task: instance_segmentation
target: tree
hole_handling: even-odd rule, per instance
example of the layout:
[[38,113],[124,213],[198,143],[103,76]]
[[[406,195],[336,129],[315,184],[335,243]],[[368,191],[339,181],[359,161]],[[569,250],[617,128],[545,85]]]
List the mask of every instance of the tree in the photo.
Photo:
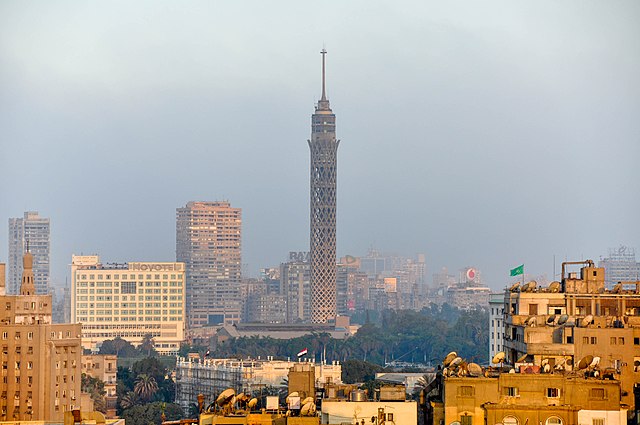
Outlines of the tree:
[[375,378],[375,374],[382,371],[384,368],[379,365],[363,361],[352,359],[353,360],[348,360],[342,364],[342,381],[348,384],[355,383],[360,383],[376,379]]
[[104,382],[97,378],[92,377],[82,372],[81,379],[81,391],[84,393],[89,393],[92,400],[94,404],[94,410],[106,413],[106,407],[104,397],[106,393],[104,389]]
[[129,391],[120,398],[119,402],[121,409],[125,410],[143,404],[140,398],[134,391]]
[[158,390],[158,385],[154,377],[146,374],[142,374],[138,376],[135,382],[134,389],[134,393],[139,396],[142,400],[147,401],[151,400],[151,399]]
[[134,346],[129,342],[119,337],[117,337],[112,340],[105,340],[100,347],[99,354],[114,354],[120,357],[138,357],[138,352]]
[[147,404],[134,406],[126,409],[121,413],[121,418],[124,419],[127,425],[160,425],[162,420],[162,413],[164,407],[165,420],[179,420],[184,416],[180,406],[172,403],[155,402]]
[[146,334],[144,337],[142,342],[138,348],[140,353],[147,356],[148,357],[155,356],[157,355],[157,351],[155,349],[154,345],[154,341],[151,334]]

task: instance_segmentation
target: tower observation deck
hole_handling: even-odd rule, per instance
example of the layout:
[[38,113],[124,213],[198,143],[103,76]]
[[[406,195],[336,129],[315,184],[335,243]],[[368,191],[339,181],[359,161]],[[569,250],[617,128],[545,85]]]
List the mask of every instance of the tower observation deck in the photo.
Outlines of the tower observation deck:
[[311,273],[311,319],[313,323],[325,323],[336,316],[336,204],[337,174],[337,150],[340,141],[336,139],[335,122],[336,118],[330,107],[329,101],[326,96],[325,83],[325,59],[327,51],[322,49],[322,93],[312,117],[312,125],[311,138],[308,142],[310,149],[310,249]]

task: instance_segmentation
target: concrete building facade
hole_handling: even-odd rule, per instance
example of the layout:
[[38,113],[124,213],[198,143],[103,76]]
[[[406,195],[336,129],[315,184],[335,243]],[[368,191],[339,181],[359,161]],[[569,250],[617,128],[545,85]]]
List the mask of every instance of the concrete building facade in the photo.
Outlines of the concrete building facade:
[[80,344],[81,328],[79,324],[52,324],[52,297],[48,295],[37,295],[33,270],[34,258],[28,251],[23,257],[20,291],[18,295],[6,295],[5,286],[5,266],[0,264],[0,356],[2,365],[0,387],[0,421],[62,421],[65,412],[81,407],[81,362],[82,348]]
[[156,350],[163,354],[176,354],[185,336],[185,320],[184,305],[185,283],[185,263],[157,262],[101,263],[98,255],[86,256],[77,256],[73,255],[71,267],[72,291],[71,304],[72,322],[82,322],[82,346],[96,352],[103,341],[120,337],[136,345],[141,343],[147,334],[153,338]]
[[12,294],[19,294],[23,270],[22,265],[22,258],[27,249],[27,242],[29,246],[28,250],[33,256],[33,266],[34,282],[37,294],[49,294],[50,286],[50,218],[41,217],[36,211],[27,211],[22,218],[9,218],[9,235],[8,284],[7,293]]
[[232,208],[229,202],[187,202],[186,207],[177,209],[176,234],[176,259],[186,265],[187,290],[186,295],[187,323],[189,328],[211,325],[239,323],[242,314],[241,285],[242,272],[241,267],[241,208]]
[[444,415],[442,419],[445,424],[476,425],[496,424],[511,425],[540,424],[549,425],[627,425],[627,410],[621,404],[621,393],[620,382],[615,380],[590,379],[562,374],[547,374],[503,373],[496,377],[449,377],[444,380]]
[[[628,285],[621,285],[609,290],[605,289],[604,269],[594,265],[592,260],[581,262],[566,262],[562,264],[562,281],[553,282],[547,287],[540,287],[533,281],[524,285],[514,284],[504,295],[505,320],[504,325],[504,350],[507,362],[511,364],[524,363],[541,366],[546,362],[552,370],[565,371],[577,371],[587,358],[592,360],[598,373],[621,382],[621,400],[633,412],[638,408],[636,383],[640,382],[640,282]],[[567,271],[578,265],[583,266],[577,271]]]

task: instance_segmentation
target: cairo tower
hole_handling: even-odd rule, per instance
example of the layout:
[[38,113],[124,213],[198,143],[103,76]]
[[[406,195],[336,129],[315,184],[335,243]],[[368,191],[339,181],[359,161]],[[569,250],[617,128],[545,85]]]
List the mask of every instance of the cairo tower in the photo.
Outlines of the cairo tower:
[[310,245],[311,277],[311,319],[313,323],[324,323],[336,317],[336,197],[337,175],[337,150],[340,141],[336,139],[335,124],[335,118],[326,95],[325,86],[325,59],[327,51],[322,49],[322,93],[312,117],[312,127],[311,138],[308,142],[310,149]]

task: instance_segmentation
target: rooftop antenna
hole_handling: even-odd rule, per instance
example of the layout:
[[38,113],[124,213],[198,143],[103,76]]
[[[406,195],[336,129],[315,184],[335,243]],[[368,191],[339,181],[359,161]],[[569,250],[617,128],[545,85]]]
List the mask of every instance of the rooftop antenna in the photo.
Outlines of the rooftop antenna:
[[325,78],[325,57],[327,53],[327,52],[323,45],[323,48],[321,52],[322,56],[322,92],[321,101],[326,101]]

